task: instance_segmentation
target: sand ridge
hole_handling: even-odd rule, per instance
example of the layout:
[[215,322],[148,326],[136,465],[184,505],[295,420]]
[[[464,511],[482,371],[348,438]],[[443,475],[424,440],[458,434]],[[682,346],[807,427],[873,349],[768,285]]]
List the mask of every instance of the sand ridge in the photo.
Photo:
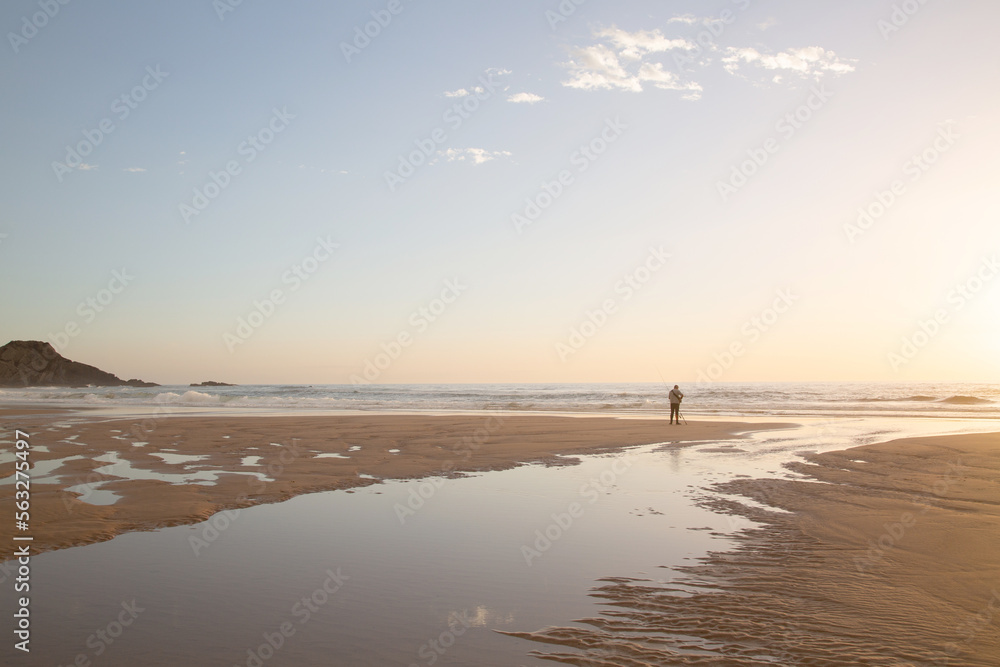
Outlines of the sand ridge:
[[811,456],[791,465],[804,479],[735,480],[716,487],[727,494],[739,494],[792,513],[769,512],[721,498],[708,501],[715,509],[747,516],[761,525],[740,534],[736,551],[712,554],[699,565],[680,568],[672,586],[662,586],[652,581],[612,578],[600,581],[592,594],[608,604],[600,617],[581,619],[579,627],[563,627],[511,634],[562,648],[533,653],[539,657],[569,664],[620,666],[662,664],[748,666],[775,665],[842,665],[995,667],[1000,661],[1000,466],[1000,434],[904,439]]

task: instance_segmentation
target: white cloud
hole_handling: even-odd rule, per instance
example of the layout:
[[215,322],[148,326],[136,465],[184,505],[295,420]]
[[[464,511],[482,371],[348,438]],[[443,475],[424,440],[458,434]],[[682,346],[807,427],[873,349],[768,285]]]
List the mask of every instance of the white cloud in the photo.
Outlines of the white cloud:
[[765,31],[774,26],[778,24],[777,18],[771,17],[755,25],[760,31]]
[[694,48],[694,44],[684,39],[667,39],[659,30],[645,31],[641,30],[631,33],[613,26],[593,33],[597,37],[607,37],[613,45],[619,49],[619,57],[629,60],[638,60],[648,53],[658,53],[676,49],[689,50]]
[[76,167],[78,170],[87,171],[97,169],[99,165],[95,165],[86,163],[82,163]]
[[136,173],[145,172],[146,170],[145,168],[137,167],[129,167],[122,170],[127,172]]
[[[721,47],[713,43],[697,45],[683,38],[668,39],[659,29],[630,32],[614,26],[596,29],[591,33],[595,43],[571,49],[569,62],[563,64],[569,73],[561,85],[582,90],[619,90],[640,93],[648,86],[665,90],[680,90],[682,99],[692,101],[700,99],[703,91],[702,86],[696,81],[689,80],[683,71],[674,72],[672,62],[693,61],[692,54],[697,56],[700,68],[719,62],[728,73],[746,78],[747,71],[762,71],[767,74],[765,80],[777,84],[794,84],[797,78],[786,74],[794,74],[801,78],[818,80],[827,75],[839,75],[855,71],[855,60],[838,57],[835,53],[816,46],[789,49],[778,53],[767,53],[752,47]],[[696,24],[702,20],[689,14],[671,18],[667,23]],[[770,18],[757,26],[763,31],[778,22]]]
[[662,63],[645,63],[640,69],[638,76],[639,80],[651,82],[657,88],[665,90],[671,90],[686,91],[682,98],[692,102],[700,99],[703,89],[701,85],[696,82],[682,82],[675,74],[665,71]]
[[[459,98],[466,97],[473,94],[481,94],[487,91],[483,86],[477,86],[470,89],[462,88],[452,91],[446,91],[443,93],[445,97],[454,98]],[[493,68],[488,68],[485,73],[491,77],[495,76],[500,77],[509,75],[513,72],[507,69]]]
[[482,164],[490,161],[498,157],[508,157],[512,155],[509,151],[489,151],[479,148],[468,148],[460,149],[450,148],[443,151],[438,151],[438,155],[444,157],[447,162],[462,161],[469,161],[476,165]]
[[512,95],[507,98],[507,101],[514,103],[521,103],[534,104],[544,100],[545,98],[532,93],[523,92]]
[[446,91],[443,93],[445,97],[454,98],[462,98],[474,94],[481,94],[485,92],[485,88],[476,86],[470,90],[462,88],[454,91]]
[[617,88],[638,92],[642,90],[641,85],[629,75],[620,63],[616,54],[608,46],[600,45],[585,47],[574,52],[575,60],[571,60],[567,65],[571,72],[571,79],[563,82],[565,86],[587,90],[592,89],[604,89]]
[[751,65],[768,70],[778,70],[794,72],[805,78],[820,79],[825,73],[842,74],[855,71],[853,60],[839,59],[833,51],[828,51],[820,47],[813,46],[785,51],[774,54],[764,54],[753,48],[740,48],[730,47],[726,49],[726,54],[722,59],[725,70],[736,75],[744,65]]
[[[566,65],[570,70],[570,78],[563,82],[564,86],[585,90],[604,89],[615,89],[637,92],[643,91],[643,83],[647,82],[660,89],[688,91],[684,99],[699,99],[702,88],[695,82],[683,82],[674,73],[666,71],[660,62],[642,62],[641,57],[635,62],[628,63],[629,68],[622,64],[614,50],[604,44],[599,44],[574,51],[575,59]],[[626,48],[638,48],[633,45]]]

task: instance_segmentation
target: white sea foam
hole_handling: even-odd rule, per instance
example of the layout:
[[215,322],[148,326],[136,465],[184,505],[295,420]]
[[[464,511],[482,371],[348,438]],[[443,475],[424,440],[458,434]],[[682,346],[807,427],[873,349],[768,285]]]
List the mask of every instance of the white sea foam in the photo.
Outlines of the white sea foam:
[[[25,388],[0,390],[0,404],[33,404],[169,410],[176,409],[203,409],[236,412],[255,409],[286,411],[516,411],[583,412],[606,414],[659,414],[668,411],[667,386],[660,382],[620,384],[432,385],[309,385],[256,385],[200,388],[196,391],[184,386],[91,388]],[[810,415],[841,416],[921,416],[1000,417],[1000,384],[934,383],[680,383],[685,395],[682,410],[693,415],[778,416]]]

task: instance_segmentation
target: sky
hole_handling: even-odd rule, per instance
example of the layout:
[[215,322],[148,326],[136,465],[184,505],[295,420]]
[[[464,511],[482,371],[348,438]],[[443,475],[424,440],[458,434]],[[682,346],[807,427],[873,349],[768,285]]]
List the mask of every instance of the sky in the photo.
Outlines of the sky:
[[9,0],[0,7],[2,103],[0,131],[0,340],[49,340],[63,356],[127,377],[174,385],[211,380],[244,383],[887,381],[995,381],[1000,371],[1000,158],[1000,54],[994,33],[1000,6],[991,0],[843,0],[807,3],[784,0],[499,2],[178,0],[169,3],[51,0]]

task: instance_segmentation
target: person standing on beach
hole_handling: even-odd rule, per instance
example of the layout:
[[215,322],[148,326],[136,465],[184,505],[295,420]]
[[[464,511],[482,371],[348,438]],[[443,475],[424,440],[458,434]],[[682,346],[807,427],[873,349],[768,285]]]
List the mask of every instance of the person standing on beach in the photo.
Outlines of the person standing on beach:
[[680,426],[680,405],[683,398],[683,393],[679,390],[679,386],[675,385],[673,389],[669,392],[670,410],[670,423],[673,424],[675,415],[677,420],[676,423]]

